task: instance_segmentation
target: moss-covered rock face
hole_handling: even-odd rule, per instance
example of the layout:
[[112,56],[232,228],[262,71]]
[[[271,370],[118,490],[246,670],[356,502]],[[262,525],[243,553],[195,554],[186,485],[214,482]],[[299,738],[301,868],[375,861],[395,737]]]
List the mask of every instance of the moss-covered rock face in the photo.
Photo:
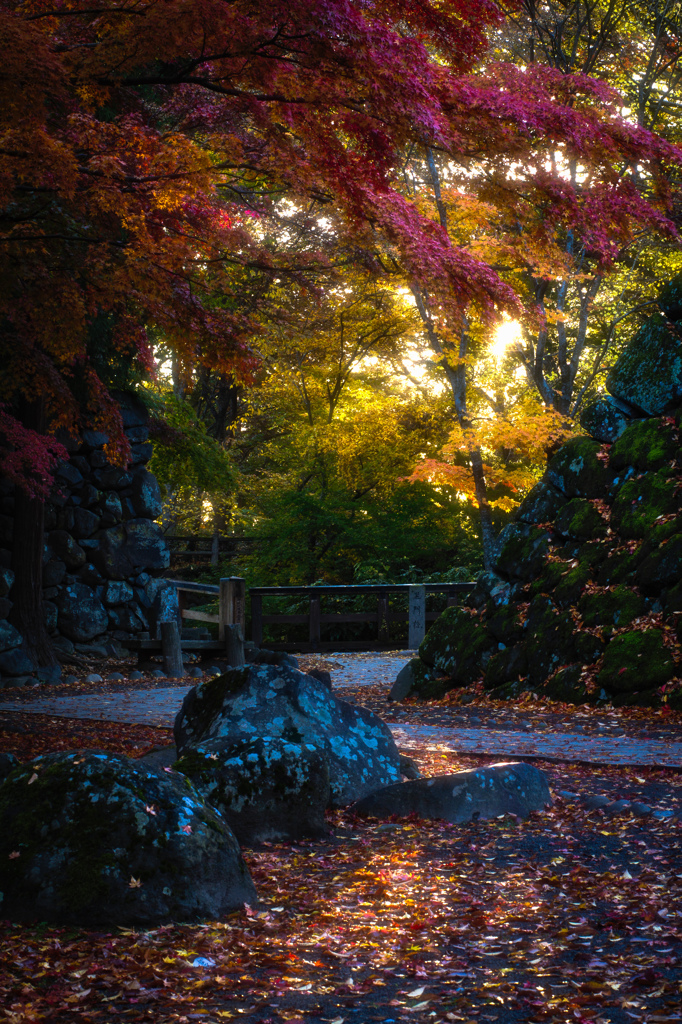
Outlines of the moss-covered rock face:
[[259,738],[240,744],[225,744],[218,741],[208,742],[186,751],[173,768],[190,777],[196,789],[207,803],[218,810],[242,844],[276,840],[296,840],[320,836],[326,833],[324,813],[330,801],[329,761],[325,752],[310,744]]
[[566,442],[549,461],[546,474],[547,481],[569,498],[581,497],[591,499],[603,498],[611,486],[614,476],[613,470],[599,457],[602,453],[602,444],[588,437],[577,437]]
[[611,466],[617,470],[632,466],[640,470],[657,470],[674,458],[679,448],[679,444],[674,426],[658,418],[633,421],[611,449],[609,459]]
[[596,539],[606,535],[607,525],[600,513],[593,503],[585,499],[573,499],[566,504],[555,517],[554,526],[557,531],[564,536],[583,540]]
[[675,407],[682,397],[682,339],[679,329],[660,314],[655,314],[644,324],[619,358],[607,377],[606,386],[611,395],[627,402],[648,416],[658,416]]
[[535,526],[522,523],[512,523],[504,529],[500,535],[496,563],[497,571],[507,578],[526,581],[538,575],[544,566],[549,548],[549,533]]
[[427,634],[419,649],[420,658],[439,674],[449,676],[450,687],[468,685],[482,673],[484,655],[488,653],[495,644],[475,614],[462,608],[451,607],[442,614]]
[[[664,695],[670,706],[682,700],[682,664],[667,638],[682,640],[682,465],[682,290],[682,274],[662,306],[674,310],[677,327],[656,314],[632,341],[610,377],[614,397],[597,400],[581,421],[595,436],[572,438],[552,456],[544,476],[523,501],[516,519],[500,533],[495,571],[481,574],[467,602],[477,614],[451,608],[428,635],[420,652],[430,672],[436,664],[455,673],[446,686],[464,685],[471,677],[481,681],[491,698],[507,700],[529,690],[569,703],[658,704]],[[467,672],[455,670],[469,646],[475,656],[466,659]],[[648,415],[654,409],[664,410],[664,415]]]
[[400,757],[390,730],[380,718],[365,708],[338,700],[324,683],[285,664],[279,665],[247,665],[190,690],[175,721],[175,741],[181,758],[206,748],[207,743],[220,743],[221,756],[232,756],[231,751],[242,752],[245,744],[265,739],[274,751],[278,742],[311,746],[325,755],[329,768],[330,801],[333,806],[346,806],[371,790],[400,781]]
[[233,833],[219,815],[204,802],[187,778],[179,774],[153,771],[140,762],[97,751],[52,754],[15,769],[0,788],[0,889],[4,916],[13,919],[35,919],[84,925],[150,925],[207,918],[214,919],[254,901],[256,894]]
[[647,537],[658,520],[678,509],[679,502],[676,492],[678,484],[676,479],[670,479],[660,473],[650,472],[625,482],[616,495],[611,512],[611,526],[625,539]]
[[632,631],[620,634],[613,638],[607,647],[601,670],[597,678],[597,683],[608,691],[617,693],[646,691],[664,684],[673,677],[675,669],[673,657],[664,644],[661,632],[652,628],[641,631]]
[[620,627],[627,626],[637,617],[644,613],[646,605],[645,600],[632,589],[620,584],[613,589],[584,595],[578,603],[577,609],[585,626],[590,627],[601,625],[610,625]]
[[613,443],[625,430],[629,423],[629,417],[620,407],[619,403],[609,395],[595,401],[585,408],[580,415],[580,424],[594,440],[604,443]]

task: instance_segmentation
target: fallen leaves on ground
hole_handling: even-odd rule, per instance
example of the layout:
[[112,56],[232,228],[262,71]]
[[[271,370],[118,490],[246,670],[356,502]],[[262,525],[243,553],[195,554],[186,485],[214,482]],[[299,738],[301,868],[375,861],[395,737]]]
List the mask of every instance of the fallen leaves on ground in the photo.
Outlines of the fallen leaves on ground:
[[[507,818],[456,827],[440,821],[356,819],[350,811],[331,813],[327,840],[292,845],[268,844],[244,852],[262,904],[221,922],[108,932],[3,924],[4,971],[0,977],[0,1003],[10,1024],[121,1020],[159,1024],[211,1024],[242,1019],[261,1024],[286,1022],[462,1022],[671,1022],[680,1020],[682,937],[682,829],[678,822],[607,818],[559,800],[551,810],[520,823]],[[646,784],[668,788],[680,782],[677,774],[651,769],[637,772],[547,765],[553,788],[601,790],[616,783],[624,791]],[[443,773],[482,763],[430,750],[418,758],[425,773]]]
[[0,748],[2,752],[14,754],[19,760],[24,761],[52,752],[88,748],[94,748],[133,757],[141,756],[155,747],[168,745],[173,742],[173,730],[140,725],[126,724],[94,720],[57,718],[47,715],[12,711],[0,713]]

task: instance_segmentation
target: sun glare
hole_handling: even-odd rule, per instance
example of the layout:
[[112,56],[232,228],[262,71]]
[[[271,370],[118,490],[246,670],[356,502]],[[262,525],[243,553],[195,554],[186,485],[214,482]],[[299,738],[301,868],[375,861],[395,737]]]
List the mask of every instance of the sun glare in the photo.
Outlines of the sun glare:
[[497,326],[494,332],[490,352],[494,359],[498,362],[504,358],[508,349],[521,339],[521,330],[520,325],[517,321],[506,318]]

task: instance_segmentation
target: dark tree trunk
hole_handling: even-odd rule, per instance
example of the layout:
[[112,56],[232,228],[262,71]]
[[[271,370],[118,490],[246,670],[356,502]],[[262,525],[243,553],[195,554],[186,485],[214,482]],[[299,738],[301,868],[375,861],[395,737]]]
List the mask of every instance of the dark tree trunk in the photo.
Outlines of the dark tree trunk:
[[[42,591],[45,503],[43,499],[31,497],[17,485],[15,492],[15,500],[12,565],[15,578],[12,589],[13,606],[10,617],[13,624],[24,638],[26,652],[39,667],[51,667],[57,664],[54,650],[45,625],[42,606]],[[42,401],[25,405],[22,417],[24,425],[40,432],[45,430],[44,408]]]

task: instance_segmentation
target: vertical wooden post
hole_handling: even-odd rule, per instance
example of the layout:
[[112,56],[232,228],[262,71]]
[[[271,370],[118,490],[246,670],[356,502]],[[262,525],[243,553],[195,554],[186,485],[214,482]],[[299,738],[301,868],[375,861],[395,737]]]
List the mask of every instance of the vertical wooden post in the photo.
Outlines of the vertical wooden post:
[[182,652],[180,634],[176,621],[160,623],[162,650],[163,668],[166,675],[172,678],[179,678],[185,675],[182,659]]
[[310,601],[309,630],[309,642],[312,648],[319,645],[321,637],[320,608],[320,598],[311,596]]
[[262,640],[262,633],[263,629],[262,618],[262,595],[258,595],[251,593],[251,639],[256,647],[260,647]]
[[387,595],[380,594],[377,601],[377,639],[379,643],[384,643],[388,642],[389,635],[388,630],[388,610],[389,600]]
[[230,667],[240,667],[245,664],[244,651],[244,639],[240,623],[235,623],[226,625],[225,639],[226,647],[226,659]]
[[408,649],[417,649],[424,638],[426,630],[425,613],[425,585],[410,585],[408,592],[409,597],[408,624]]
[[231,623],[240,625],[243,637],[245,636],[246,602],[246,594],[245,579],[238,577],[231,577],[232,591],[232,614]]
[[211,546],[211,557],[210,562],[212,567],[217,567],[219,560],[219,546],[220,536],[217,530],[214,530]]

